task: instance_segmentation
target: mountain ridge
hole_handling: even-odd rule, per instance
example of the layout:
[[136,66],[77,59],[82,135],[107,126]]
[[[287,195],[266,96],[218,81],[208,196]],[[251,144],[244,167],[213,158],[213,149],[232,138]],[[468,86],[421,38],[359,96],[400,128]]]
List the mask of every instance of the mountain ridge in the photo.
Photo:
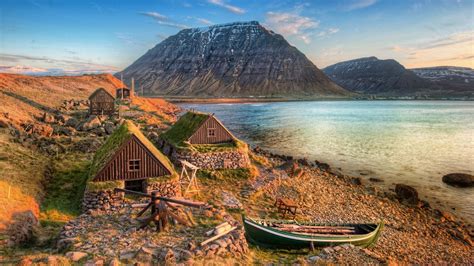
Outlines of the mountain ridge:
[[256,21],[249,22],[237,22],[198,28],[185,29],[159,43],[122,71],[116,73],[116,77],[122,76],[127,80],[134,78],[137,85],[137,91],[143,89],[144,93],[165,96],[214,97],[220,98],[251,97],[287,97],[292,98],[345,97],[351,94],[335,84],[302,53],[295,47],[290,45],[282,36],[262,26]]

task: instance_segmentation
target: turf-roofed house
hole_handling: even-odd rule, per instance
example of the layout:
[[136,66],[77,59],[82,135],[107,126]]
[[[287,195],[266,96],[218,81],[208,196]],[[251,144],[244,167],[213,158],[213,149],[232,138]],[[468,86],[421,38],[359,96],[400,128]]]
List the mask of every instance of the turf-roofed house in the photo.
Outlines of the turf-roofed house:
[[160,135],[161,140],[160,145],[161,150],[172,159],[176,164],[181,160],[185,160],[202,169],[229,169],[248,168],[250,164],[247,144],[238,139],[212,114],[204,113],[193,111],[189,111],[182,116],[169,130]]
[[126,120],[121,126],[114,131],[94,156],[91,166],[83,204],[84,209],[108,209],[115,206],[121,202],[121,195],[112,193],[114,188],[123,188],[147,193],[150,191],[158,191],[161,196],[173,197],[180,194],[179,179],[172,164],[167,157],[160,152],[142,133],[137,126],[130,121]]

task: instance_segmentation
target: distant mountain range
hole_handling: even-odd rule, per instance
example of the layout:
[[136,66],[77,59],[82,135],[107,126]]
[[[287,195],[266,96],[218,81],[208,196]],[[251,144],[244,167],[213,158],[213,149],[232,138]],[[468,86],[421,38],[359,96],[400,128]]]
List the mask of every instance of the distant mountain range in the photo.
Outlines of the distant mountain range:
[[290,45],[282,36],[267,29],[255,21],[217,25],[201,28],[185,29],[158,44],[121,72],[117,73],[116,77],[123,76],[128,82],[133,76],[138,91],[143,90],[145,94],[150,95],[199,97],[274,97],[297,98],[343,97],[352,94],[334,83],[296,48]]
[[419,68],[411,69],[414,73],[420,77],[430,81],[438,85],[442,90],[444,95],[457,96],[461,97],[467,95],[473,96],[474,92],[474,70],[470,68],[463,67],[445,66],[438,66],[440,67],[435,67]]
[[332,80],[345,89],[362,94],[390,97],[413,97],[417,96],[422,97],[436,98],[449,97],[474,97],[474,72],[471,68],[449,67],[438,67],[411,69],[407,69],[402,65],[393,59],[381,60],[375,57],[367,57],[341,62],[324,68],[323,72],[327,74]]

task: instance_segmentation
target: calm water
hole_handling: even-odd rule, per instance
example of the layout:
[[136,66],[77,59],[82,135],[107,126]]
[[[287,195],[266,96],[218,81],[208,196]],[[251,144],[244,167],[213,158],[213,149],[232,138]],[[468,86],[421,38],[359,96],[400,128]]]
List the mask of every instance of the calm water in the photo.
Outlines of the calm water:
[[358,176],[365,172],[364,178],[377,177],[386,180],[381,186],[392,187],[394,183],[403,183],[411,185],[418,189],[422,197],[435,206],[452,210],[472,222],[474,221],[474,188],[453,188],[442,183],[441,179],[444,174],[455,172],[474,173],[474,102],[446,101],[315,101],[310,102],[255,103],[245,104],[182,104],[183,108],[192,108],[206,112],[215,113],[235,135],[251,144],[259,146],[277,153],[309,158],[329,163],[333,168],[341,168],[344,173]]

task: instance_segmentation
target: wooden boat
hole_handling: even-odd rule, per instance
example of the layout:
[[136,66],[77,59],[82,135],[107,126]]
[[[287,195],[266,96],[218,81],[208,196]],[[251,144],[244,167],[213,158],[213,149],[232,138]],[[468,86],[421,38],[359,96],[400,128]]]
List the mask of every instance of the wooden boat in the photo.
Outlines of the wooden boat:
[[339,225],[329,224],[322,224],[300,223],[295,221],[281,220],[260,220],[248,218],[243,216],[243,220],[246,236],[249,241],[261,246],[296,249],[320,246],[332,246],[344,244],[352,244],[357,246],[366,247],[374,245],[379,236],[383,226],[383,222],[376,224],[343,224]]

